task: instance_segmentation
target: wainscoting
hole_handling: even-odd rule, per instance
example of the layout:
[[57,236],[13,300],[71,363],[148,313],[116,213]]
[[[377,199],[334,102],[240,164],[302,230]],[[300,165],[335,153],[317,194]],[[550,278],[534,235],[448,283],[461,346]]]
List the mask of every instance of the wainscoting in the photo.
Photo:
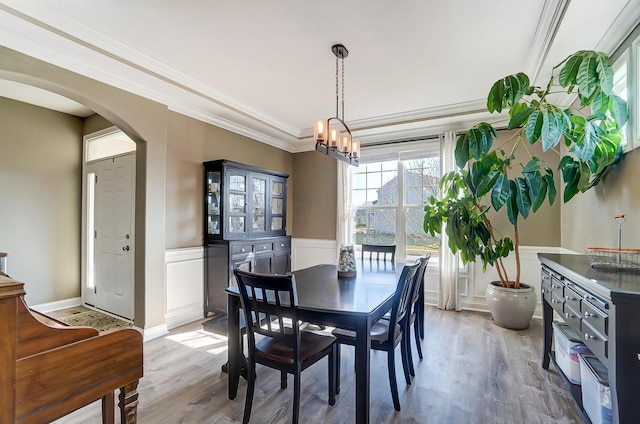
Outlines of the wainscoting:
[[[492,281],[498,280],[497,273],[493,267],[489,268],[483,274],[482,263],[471,263],[467,280],[461,278],[459,283],[460,291],[460,296],[463,309],[481,311],[488,311],[485,295],[487,285]],[[542,318],[542,306],[540,296],[541,269],[539,260],[537,256],[538,253],[559,253],[570,254],[575,252],[558,247],[534,246],[520,246],[521,272],[521,282],[532,286],[536,288],[537,302],[536,309],[534,313],[534,318]],[[503,262],[511,278],[515,278],[515,261],[513,254]]]
[[171,329],[198,319],[203,318],[204,286],[204,250],[202,246],[187,248],[165,250],[166,284],[166,298],[165,317],[167,328]]

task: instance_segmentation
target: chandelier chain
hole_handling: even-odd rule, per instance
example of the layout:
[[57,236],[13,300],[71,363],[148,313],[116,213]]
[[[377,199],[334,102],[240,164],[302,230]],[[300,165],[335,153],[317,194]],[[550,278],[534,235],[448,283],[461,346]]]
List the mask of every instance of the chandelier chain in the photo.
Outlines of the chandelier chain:
[[336,56],[336,117],[340,116],[339,115],[339,65],[338,60],[339,62],[338,56]]
[[341,58],[341,63],[342,77],[341,75],[342,81],[342,89],[341,87],[342,95],[342,103],[341,118],[344,122],[344,94],[345,96],[344,89],[344,58]]

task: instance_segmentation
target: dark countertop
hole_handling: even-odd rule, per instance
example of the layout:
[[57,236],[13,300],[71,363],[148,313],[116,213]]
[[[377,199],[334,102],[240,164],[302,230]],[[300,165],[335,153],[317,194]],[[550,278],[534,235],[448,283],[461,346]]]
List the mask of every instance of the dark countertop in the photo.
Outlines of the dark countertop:
[[617,294],[625,294],[636,295],[640,294],[640,273],[631,271],[624,271],[608,270],[591,267],[589,261],[585,255],[559,254],[539,253],[538,256],[542,264],[546,265],[569,279],[577,283],[585,286],[597,295],[605,297],[614,300]]

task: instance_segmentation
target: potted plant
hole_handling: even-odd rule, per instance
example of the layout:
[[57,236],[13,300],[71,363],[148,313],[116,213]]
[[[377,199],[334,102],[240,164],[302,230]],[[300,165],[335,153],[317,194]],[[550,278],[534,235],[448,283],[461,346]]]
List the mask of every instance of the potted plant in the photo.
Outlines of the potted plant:
[[[613,70],[606,54],[592,51],[577,51],[555,67],[546,87],[531,86],[528,75],[521,73],[507,76],[494,83],[487,98],[487,108],[491,114],[508,108],[509,118],[505,128],[513,131],[513,135],[500,145],[493,146],[498,134],[495,126],[485,122],[479,123],[456,138],[455,160],[459,169],[443,176],[439,183],[443,196],[441,200],[431,196],[425,208],[424,230],[432,236],[442,231],[442,224],[446,223],[449,250],[460,255],[462,263],[475,262],[479,257],[485,270],[488,265],[494,266],[500,281],[488,287],[488,293],[495,286],[500,290],[521,292],[527,286],[532,293],[533,304],[529,298],[525,318],[516,318],[514,323],[509,322],[515,312],[494,312],[491,298],[488,303],[495,322],[500,325],[516,328],[527,328],[535,307],[535,291],[521,282],[518,223],[547,203],[554,204],[557,192],[553,171],[543,160],[529,153],[529,145],[540,144],[543,151],[554,150],[560,157],[558,168],[562,176],[564,202],[598,184],[609,168],[622,160],[622,130],[627,120],[627,103],[613,92]],[[492,225],[491,218],[500,213],[506,214],[512,227],[512,235],[500,232]],[[551,101],[560,94],[575,94],[578,98],[571,107],[563,107]],[[515,274],[505,268],[504,261],[513,251],[515,258]],[[518,149],[526,149],[528,162],[517,161],[515,154]]]

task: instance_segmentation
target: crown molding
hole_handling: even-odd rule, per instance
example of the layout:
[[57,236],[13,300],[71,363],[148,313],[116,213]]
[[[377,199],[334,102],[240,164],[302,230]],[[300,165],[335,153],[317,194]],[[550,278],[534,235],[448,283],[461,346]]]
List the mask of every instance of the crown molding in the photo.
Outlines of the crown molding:
[[525,71],[532,81],[536,80],[563,19],[565,13],[571,0],[545,0],[536,31],[525,67]]
[[629,0],[605,33],[603,37],[597,45],[595,50],[601,51],[611,56],[620,45],[640,23],[640,0]]

